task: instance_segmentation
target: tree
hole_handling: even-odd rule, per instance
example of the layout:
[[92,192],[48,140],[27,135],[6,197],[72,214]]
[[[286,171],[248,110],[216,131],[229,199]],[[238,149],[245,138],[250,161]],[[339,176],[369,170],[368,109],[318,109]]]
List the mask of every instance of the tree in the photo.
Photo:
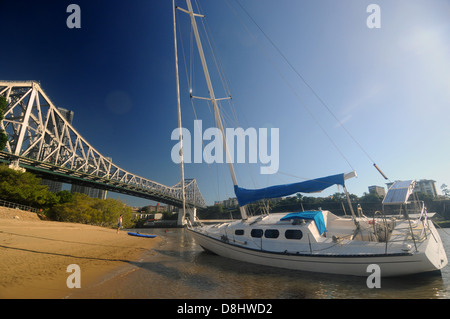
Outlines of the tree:
[[53,200],[48,193],[48,187],[41,184],[41,179],[37,178],[35,175],[28,172],[22,172],[11,169],[5,165],[0,165],[0,192],[2,199],[16,203],[40,208],[46,206],[47,200]]
[[[6,111],[7,103],[6,99],[4,96],[0,96],[0,123],[4,118],[4,112]],[[0,129],[0,151],[3,151],[5,147],[8,140],[8,138],[4,131],[5,130]]]
[[73,194],[67,190],[63,190],[58,192],[57,191],[56,195],[58,198],[58,203],[62,204],[70,202],[74,201],[73,200]]
[[346,202],[347,201],[345,193],[339,193],[337,192],[332,195],[333,202],[334,201],[339,203],[344,202]]
[[78,193],[72,194],[65,190],[55,194],[49,191],[47,186],[41,184],[41,179],[36,177],[33,173],[18,171],[10,168],[6,165],[0,164],[0,198],[4,200],[37,208],[43,208],[47,217],[59,221],[73,222],[105,226],[109,226],[116,227],[119,216],[123,214],[123,223],[124,227],[129,228],[133,226],[132,219],[132,209],[120,201],[112,199],[106,199],[106,200],[91,198],[87,195]]
[[375,193],[364,193],[362,197],[360,197],[359,201],[362,203],[381,203],[383,199],[383,197]]
[[434,199],[433,195],[422,192],[417,192],[417,197],[418,199],[427,203],[430,202],[432,202]]
[[70,201],[60,204],[54,205],[49,212],[48,216],[54,220],[68,222],[72,222],[104,226],[116,227],[118,219],[121,214],[123,215],[123,225],[127,228],[132,226],[131,218],[132,214],[132,209],[120,201],[113,199],[108,199],[104,200],[100,199],[92,198],[85,194],[78,193],[74,193]]
[[440,187],[442,192],[445,197],[450,197],[450,190],[449,190],[447,185],[445,183],[440,186],[442,187]]

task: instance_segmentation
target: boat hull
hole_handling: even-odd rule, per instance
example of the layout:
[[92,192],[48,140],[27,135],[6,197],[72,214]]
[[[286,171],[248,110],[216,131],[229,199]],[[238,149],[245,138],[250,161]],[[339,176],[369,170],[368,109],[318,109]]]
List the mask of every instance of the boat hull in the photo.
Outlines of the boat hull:
[[[440,242],[440,237],[431,237],[421,251],[390,254],[311,254],[291,254],[280,252],[272,252],[248,248],[208,236],[204,234],[188,228],[189,232],[200,246],[204,249],[224,257],[250,263],[274,267],[296,270],[340,275],[367,276],[373,273],[373,269],[368,266],[374,264],[380,266],[380,275],[383,277],[402,276],[435,271],[444,267],[447,263],[446,255],[442,252],[443,248]],[[438,235],[434,228],[434,232]]]

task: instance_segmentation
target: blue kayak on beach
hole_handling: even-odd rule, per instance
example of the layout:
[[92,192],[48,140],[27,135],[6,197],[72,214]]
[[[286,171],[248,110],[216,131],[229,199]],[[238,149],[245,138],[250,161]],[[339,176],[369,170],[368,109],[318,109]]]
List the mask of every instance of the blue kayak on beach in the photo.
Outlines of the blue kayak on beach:
[[157,237],[156,235],[144,234],[142,234],[134,232],[128,232],[128,235],[140,237],[149,238],[153,238]]

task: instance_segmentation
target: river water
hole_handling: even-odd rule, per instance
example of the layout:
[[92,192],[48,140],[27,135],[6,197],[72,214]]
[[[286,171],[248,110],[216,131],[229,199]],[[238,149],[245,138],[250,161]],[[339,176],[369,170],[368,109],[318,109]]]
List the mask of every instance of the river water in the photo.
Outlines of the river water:
[[[159,245],[145,254],[142,259],[125,266],[107,275],[98,283],[69,295],[68,298],[129,298],[138,299],[142,298],[161,299],[275,299],[375,299],[427,299],[431,298],[450,299],[450,266],[446,266],[440,274],[381,279],[381,288],[368,288],[365,277],[342,276],[310,273],[280,269],[239,262],[204,252],[189,235],[185,229],[140,229],[139,232],[156,234],[164,239]],[[450,256],[450,229],[439,230],[448,256]]]

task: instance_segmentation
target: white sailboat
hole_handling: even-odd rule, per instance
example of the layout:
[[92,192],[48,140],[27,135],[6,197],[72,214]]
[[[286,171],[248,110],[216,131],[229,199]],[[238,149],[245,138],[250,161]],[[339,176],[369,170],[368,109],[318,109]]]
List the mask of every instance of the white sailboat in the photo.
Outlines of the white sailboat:
[[[227,161],[235,192],[238,201],[242,219],[213,225],[199,225],[189,224],[188,231],[202,248],[221,256],[245,262],[269,266],[305,271],[345,275],[368,276],[371,264],[379,267],[381,276],[400,276],[440,270],[447,265],[447,257],[440,237],[434,225],[430,220],[425,205],[421,203],[416,214],[412,212],[412,203],[410,199],[415,181],[399,182],[394,183],[384,199],[383,206],[398,205],[401,210],[399,215],[387,216],[381,211],[372,218],[365,217],[359,210],[356,215],[352,208],[345,185],[346,179],[356,176],[355,172],[347,174],[339,174],[287,185],[281,185],[260,189],[250,190],[239,187],[233,166],[232,161]],[[279,213],[248,217],[246,210],[247,204],[266,198],[275,198],[298,193],[308,193],[321,191],[333,185],[343,186],[352,214],[351,218],[338,216],[326,210]],[[195,18],[200,15],[194,13],[190,0],[186,0],[187,9],[177,8],[173,0],[175,48],[175,55],[177,55],[175,10],[178,9],[190,15],[192,27],[214,111],[215,120],[222,134],[225,154],[229,156],[221,117],[205,58]],[[178,61],[177,66],[178,120],[180,131],[180,146],[182,142],[181,131],[181,117],[178,76]],[[182,181],[184,181],[184,168],[181,160]]]

